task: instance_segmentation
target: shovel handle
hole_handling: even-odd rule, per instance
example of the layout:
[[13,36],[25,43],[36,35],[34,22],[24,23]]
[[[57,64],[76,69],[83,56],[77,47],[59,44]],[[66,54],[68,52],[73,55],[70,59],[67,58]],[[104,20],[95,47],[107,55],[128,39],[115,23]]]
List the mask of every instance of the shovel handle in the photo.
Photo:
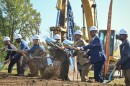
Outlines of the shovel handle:
[[114,73],[116,69],[116,66],[115,66],[110,75],[108,79],[109,80],[111,80],[112,76]]

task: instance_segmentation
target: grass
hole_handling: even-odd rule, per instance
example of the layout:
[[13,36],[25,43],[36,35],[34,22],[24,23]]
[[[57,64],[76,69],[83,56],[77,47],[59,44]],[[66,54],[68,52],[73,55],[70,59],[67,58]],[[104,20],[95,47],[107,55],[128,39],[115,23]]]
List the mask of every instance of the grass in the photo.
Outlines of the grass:
[[[6,64],[0,72],[7,73],[8,73],[8,65],[10,64]],[[12,70],[12,74],[17,74],[17,72],[16,68],[17,68],[15,64]],[[29,70],[25,70],[25,74],[26,76],[29,72]]]
[[[0,72],[8,73],[8,64],[6,64]],[[12,74],[16,74],[17,73],[16,70],[16,65],[13,67]]]
[[90,77],[94,77],[94,71],[90,71],[88,75]]

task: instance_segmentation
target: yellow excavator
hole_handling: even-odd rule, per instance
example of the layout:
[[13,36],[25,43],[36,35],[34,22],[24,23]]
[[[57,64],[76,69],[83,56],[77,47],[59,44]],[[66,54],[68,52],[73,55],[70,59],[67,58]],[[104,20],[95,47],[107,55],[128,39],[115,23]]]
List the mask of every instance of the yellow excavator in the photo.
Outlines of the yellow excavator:
[[[111,26],[107,26],[107,29],[103,30],[99,30],[99,36],[102,41],[104,44],[104,48],[107,56],[107,60],[105,65],[104,66],[104,76],[105,78],[108,73],[108,76],[111,71],[108,71],[110,67],[108,66],[115,64],[115,63],[119,58],[119,50],[118,45],[119,45],[117,40],[116,39],[116,32],[115,30],[111,30]],[[97,14],[96,16],[96,5],[95,0],[81,0],[82,4],[83,14],[83,27],[82,29],[83,33],[83,37],[86,41],[87,36],[89,41],[90,40],[91,40],[90,34],[89,32],[89,28],[94,25],[97,26],[96,23],[97,19],[96,18]],[[68,25],[67,20],[68,22],[67,13],[67,5],[69,0],[57,0],[57,5],[56,7],[58,11],[57,16],[58,14],[57,19],[57,23],[55,27],[50,27],[50,30],[52,34],[52,36],[58,33],[59,34],[63,37],[67,35],[68,35]],[[109,11],[109,15],[112,15],[112,0],[111,1]],[[108,25],[111,25],[111,20],[109,20]],[[85,21],[86,19],[86,23],[87,27],[85,27]],[[108,19],[112,19],[110,17],[112,16],[109,16]],[[63,40],[62,38],[61,39]]]
[[[119,41],[117,39],[116,32],[115,30],[111,30],[111,24],[112,8],[113,0],[111,0],[110,3],[108,15],[108,20],[107,29],[101,30],[99,30],[99,34],[98,34],[104,45],[105,52],[107,57],[107,60],[104,66],[104,78],[108,78],[109,75],[114,67],[115,63],[117,62],[120,57],[119,46]],[[95,0],[81,0],[82,2],[84,13],[86,21],[88,36],[89,40],[91,40],[91,38],[89,34],[89,30],[90,26],[94,25],[97,26],[96,23],[97,22],[96,5]],[[86,36],[86,33],[84,33],[84,36]],[[83,32],[86,32],[84,29]]]
[[[110,3],[108,15],[108,20],[107,29],[101,30],[99,30],[99,34],[98,34],[104,45],[105,52],[107,57],[107,60],[104,66],[104,78],[108,78],[109,74],[111,73],[113,68],[114,68],[115,63],[117,62],[120,57],[119,47],[119,43],[117,39],[116,32],[115,30],[111,30],[111,22],[112,10],[112,6],[113,0],[111,0]],[[96,5],[95,0],[81,0],[82,2],[83,12],[85,16],[87,28],[88,37],[90,41],[91,39],[91,38],[89,34],[89,30],[90,26],[94,25],[97,26],[96,23],[97,22]],[[86,35],[85,31],[86,33],[85,29],[86,30],[85,28],[84,28],[83,27],[84,39]]]

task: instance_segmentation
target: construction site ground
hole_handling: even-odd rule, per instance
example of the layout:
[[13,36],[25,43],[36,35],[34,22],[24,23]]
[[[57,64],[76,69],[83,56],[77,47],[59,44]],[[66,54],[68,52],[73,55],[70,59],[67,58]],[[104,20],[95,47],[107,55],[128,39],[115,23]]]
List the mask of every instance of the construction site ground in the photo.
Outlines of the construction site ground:
[[78,80],[74,79],[74,82],[72,76],[73,75],[69,76],[71,80],[72,81],[68,81],[54,80],[47,80],[36,77],[32,77],[20,76],[16,76],[13,74],[8,74],[4,72],[0,72],[0,86],[125,86],[124,84],[124,80],[123,78],[117,79],[115,79],[109,83],[105,84],[103,84],[92,82],[80,82],[80,80],[76,79]]

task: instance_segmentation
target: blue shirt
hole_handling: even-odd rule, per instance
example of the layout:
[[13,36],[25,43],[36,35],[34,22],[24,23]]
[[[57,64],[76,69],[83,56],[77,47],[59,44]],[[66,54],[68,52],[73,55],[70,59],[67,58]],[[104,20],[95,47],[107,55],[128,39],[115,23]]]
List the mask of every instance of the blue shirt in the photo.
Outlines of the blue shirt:
[[34,44],[32,48],[26,52],[30,54],[36,53],[35,52],[37,48],[40,48],[41,51],[45,51],[45,50],[44,46],[38,45],[39,44]]
[[[23,40],[20,42],[20,50],[29,50],[29,47],[27,42]],[[14,58],[19,58],[23,55],[17,52],[14,56]]]
[[29,50],[30,49],[27,42],[23,40],[22,40],[20,44],[20,50]]

